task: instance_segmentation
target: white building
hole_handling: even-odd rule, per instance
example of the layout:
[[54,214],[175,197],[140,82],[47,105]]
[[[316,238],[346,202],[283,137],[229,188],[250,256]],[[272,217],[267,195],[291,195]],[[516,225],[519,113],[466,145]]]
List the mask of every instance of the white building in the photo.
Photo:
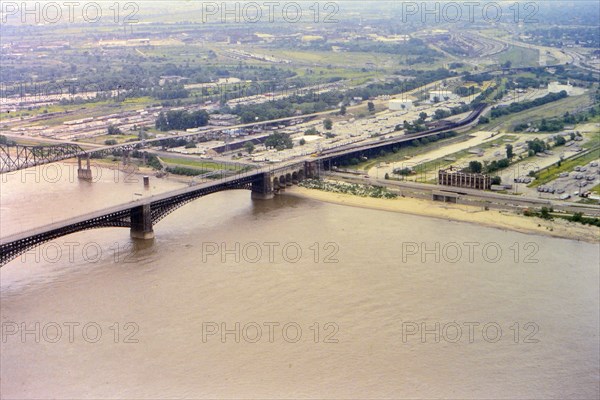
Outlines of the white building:
[[573,91],[573,87],[567,80],[567,84],[560,84],[560,83],[556,81],[554,82],[549,82],[548,87],[548,92],[551,93],[558,93],[562,91],[566,91],[568,95],[572,95]]
[[429,94],[429,100],[432,102],[439,101],[454,100],[459,98],[459,96],[455,94],[448,90],[436,90],[434,91],[430,91]]
[[388,106],[389,110],[395,111],[408,110],[412,108],[413,106],[413,101],[408,99],[393,99],[388,102]]

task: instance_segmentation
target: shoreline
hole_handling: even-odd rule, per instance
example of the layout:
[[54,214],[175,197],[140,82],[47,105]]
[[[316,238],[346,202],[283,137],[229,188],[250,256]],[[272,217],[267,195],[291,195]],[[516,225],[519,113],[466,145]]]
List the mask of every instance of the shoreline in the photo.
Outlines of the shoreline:
[[[509,210],[485,210],[480,207],[471,205],[444,203],[423,199],[408,197],[400,197],[392,199],[373,198],[306,188],[297,186],[293,186],[286,189],[285,194],[318,201],[347,206],[435,218],[450,221],[464,222],[492,228],[529,234],[534,234],[596,244],[600,244],[600,228],[589,225],[584,225],[562,219],[546,220],[534,217],[527,217]],[[149,167],[142,167],[133,171],[126,171],[126,166],[116,162],[94,160],[99,167],[114,168],[116,163],[118,169],[123,172],[129,172],[136,175],[149,175],[154,178],[184,184],[189,183],[190,177],[174,175],[158,178],[154,176],[155,170]]]
[[561,219],[549,220],[544,220],[534,217],[527,217],[510,211],[500,210],[484,210],[479,207],[467,205],[443,203],[406,197],[399,197],[395,199],[386,199],[362,197],[294,186],[287,189],[285,194],[307,199],[346,206],[393,212],[446,220],[470,223],[506,231],[514,231],[526,234],[533,234],[591,243],[596,244],[600,243],[600,228],[588,225],[583,225]]

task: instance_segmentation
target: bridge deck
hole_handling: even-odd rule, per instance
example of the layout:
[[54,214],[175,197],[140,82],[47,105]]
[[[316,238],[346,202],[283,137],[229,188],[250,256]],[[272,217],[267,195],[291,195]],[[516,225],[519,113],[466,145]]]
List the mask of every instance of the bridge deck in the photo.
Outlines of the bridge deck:
[[276,173],[279,171],[285,171],[304,164],[305,159],[286,163],[273,168],[263,168],[244,172],[225,178],[220,179],[162,193],[157,195],[102,209],[50,224],[24,231],[0,238],[0,245],[12,242],[47,232],[83,222],[104,216],[121,212],[140,206],[148,204],[152,205],[178,196],[201,191],[209,188],[236,182],[241,180],[248,181],[264,173]]
[[324,154],[320,157],[314,158],[302,158],[283,163],[271,168],[264,168],[248,171],[225,178],[163,193],[146,198],[99,210],[41,227],[32,229],[8,236],[0,238],[0,245],[69,226],[104,216],[121,212],[143,205],[157,203],[178,196],[237,181],[241,179],[251,178],[267,172],[272,173],[289,169],[293,166],[303,164],[307,161],[320,162],[347,154],[372,148],[409,141],[419,137],[423,137],[470,124],[486,109],[486,105],[480,105],[464,119],[455,123],[448,127],[432,129],[415,135],[397,137],[390,139],[365,144],[352,148],[341,148],[332,153]]
[[102,209],[50,224],[24,231],[4,237],[0,238],[0,244],[4,244],[39,234],[56,229],[59,229],[64,227],[107,215],[125,211],[131,208],[164,200],[183,194],[189,193],[235,181],[240,179],[252,177],[264,172],[263,170],[256,170],[221,179],[171,191],[149,197]]

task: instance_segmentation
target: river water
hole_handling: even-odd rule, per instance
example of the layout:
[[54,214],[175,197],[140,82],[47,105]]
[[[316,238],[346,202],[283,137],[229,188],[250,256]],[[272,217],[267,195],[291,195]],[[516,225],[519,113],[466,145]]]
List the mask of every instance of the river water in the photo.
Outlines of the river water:
[[[252,201],[248,191],[229,191],[199,199],[175,211],[156,225],[154,242],[132,242],[127,229],[98,229],[63,237],[15,259],[0,270],[2,330],[0,392],[3,398],[454,398],[597,398],[599,394],[599,257],[597,244],[522,234],[468,224],[318,202],[286,194],[269,201]],[[3,236],[97,208],[182,186],[152,178],[152,188],[145,191],[140,182],[124,181],[124,175],[106,171],[96,183],[80,182],[66,174],[34,183],[35,175],[12,174],[2,180],[1,223]]]

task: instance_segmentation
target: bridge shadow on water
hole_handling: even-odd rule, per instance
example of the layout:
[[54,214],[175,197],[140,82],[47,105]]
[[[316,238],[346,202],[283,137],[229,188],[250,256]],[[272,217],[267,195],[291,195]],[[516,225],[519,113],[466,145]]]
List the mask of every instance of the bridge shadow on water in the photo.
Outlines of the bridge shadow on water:
[[269,200],[252,200],[252,214],[258,216],[274,212],[283,208],[299,208],[305,205],[309,200],[308,200],[284,193],[275,195],[273,199]]

